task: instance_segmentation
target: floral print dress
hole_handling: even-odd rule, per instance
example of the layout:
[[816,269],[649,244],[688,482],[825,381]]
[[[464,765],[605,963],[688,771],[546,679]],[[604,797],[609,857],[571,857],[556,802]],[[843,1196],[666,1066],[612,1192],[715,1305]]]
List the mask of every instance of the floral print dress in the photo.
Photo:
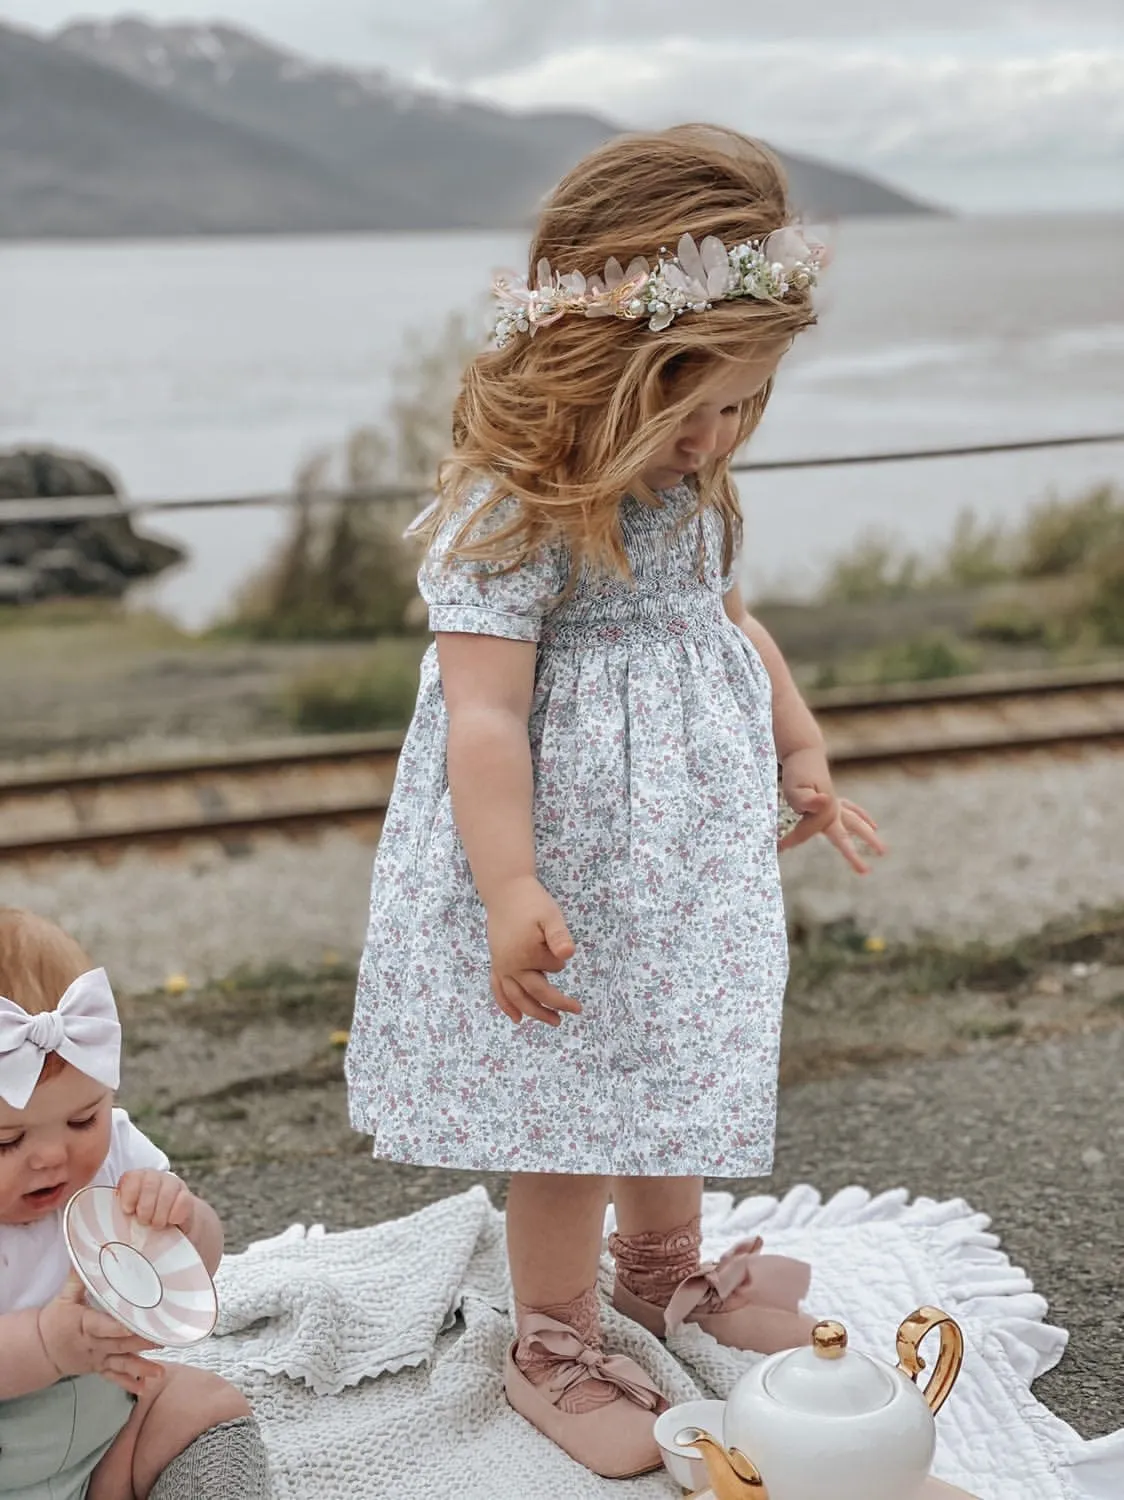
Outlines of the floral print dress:
[[477,1170],[649,1175],[765,1176],[772,1162],[782,1000],[787,974],[787,951],[777,853],[777,792],[769,678],[754,648],[723,612],[722,521],[685,485],[662,494],[657,508],[626,498],[620,517],[633,580],[582,570],[569,590],[567,557],[559,547],[511,573],[445,556],[467,512],[448,521],[423,564],[420,582],[434,632],[467,632],[538,643],[529,735],[535,776],[534,821],[539,878],[558,903],[577,947],[559,985],[584,1006],[555,1029],[529,1020],[516,1027],[498,1010],[490,991],[485,915],[452,814],[446,771],[447,721],[435,648],[430,647],[374,866],[369,926],[346,1062],[352,1124],[374,1138],[375,1155],[396,1161]]

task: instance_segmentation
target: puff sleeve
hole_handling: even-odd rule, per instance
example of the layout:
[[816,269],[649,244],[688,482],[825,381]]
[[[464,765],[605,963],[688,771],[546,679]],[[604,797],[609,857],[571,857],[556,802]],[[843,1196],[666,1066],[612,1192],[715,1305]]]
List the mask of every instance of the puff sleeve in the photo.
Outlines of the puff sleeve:
[[[449,549],[480,500],[478,496],[446,520],[427,553],[419,575],[419,588],[429,610],[430,629],[435,633],[446,632],[485,635],[535,643],[540,640],[544,618],[551,612],[565,584],[565,563],[562,546],[544,547],[516,569],[504,571],[504,564],[449,555]],[[474,540],[498,528],[510,519],[516,500],[505,500],[467,535]]]

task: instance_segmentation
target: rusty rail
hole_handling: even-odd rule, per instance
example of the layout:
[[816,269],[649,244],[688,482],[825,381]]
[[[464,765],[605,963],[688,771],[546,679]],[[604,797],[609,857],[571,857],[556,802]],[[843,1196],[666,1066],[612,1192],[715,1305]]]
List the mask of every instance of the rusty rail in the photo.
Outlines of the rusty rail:
[[[54,854],[106,854],[139,845],[173,845],[200,838],[236,843],[253,836],[275,833],[294,835],[331,826],[357,826],[376,833],[388,803],[402,741],[400,733],[380,733],[275,742],[210,755],[127,764],[80,765],[15,776],[0,784],[0,861]],[[895,768],[922,772],[936,765],[1037,751],[1058,752],[1124,746],[1124,669],[1114,666],[1035,677],[993,677],[889,688],[876,694],[835,691],[819,694],[813,700],[836,766],[841,772]]]

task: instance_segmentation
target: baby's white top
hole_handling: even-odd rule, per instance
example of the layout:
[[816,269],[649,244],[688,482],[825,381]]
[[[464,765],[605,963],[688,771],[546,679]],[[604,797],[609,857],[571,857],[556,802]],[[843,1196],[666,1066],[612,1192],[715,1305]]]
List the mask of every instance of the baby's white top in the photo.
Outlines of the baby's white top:
[[[60,1209],[44,1218],[28,1225],[0,1225],[0,1314],[43,1306],[54,1298],[62,1288],[71,1269],[62,1226],[64,1209]],[[131,1123],[126,1110],[113,1109],[110,1147],[106,1158],[90,1184],[115,1186],[125,1172],[136,1169],[169,1170],[168,1157]]]

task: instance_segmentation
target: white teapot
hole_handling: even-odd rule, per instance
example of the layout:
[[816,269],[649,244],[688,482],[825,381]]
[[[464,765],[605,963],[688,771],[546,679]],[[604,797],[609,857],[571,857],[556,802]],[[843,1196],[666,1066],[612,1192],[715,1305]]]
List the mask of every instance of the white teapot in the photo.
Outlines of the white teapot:
[[[816,1324],[809,1347],[772,1354],[740,1378],[726,1404],[723,1428],[725,1447],[695,1427],[677,1434],[676,1442],[703,1455],[714,1500],[916,1500],[929,1473],[935,1446],[934,1417],[955,1384],[963,1359],[963,1337],[957,1324],[944,1312],[925,1306],[909,1316],[897,1331],[897,1367],[847,1348],[847,1331],[836,1321]],[[937,1365],[923,1392],[914,1382],[925,1366],[918,1347],[927,1334],[939,1327],[941,1340]]]

